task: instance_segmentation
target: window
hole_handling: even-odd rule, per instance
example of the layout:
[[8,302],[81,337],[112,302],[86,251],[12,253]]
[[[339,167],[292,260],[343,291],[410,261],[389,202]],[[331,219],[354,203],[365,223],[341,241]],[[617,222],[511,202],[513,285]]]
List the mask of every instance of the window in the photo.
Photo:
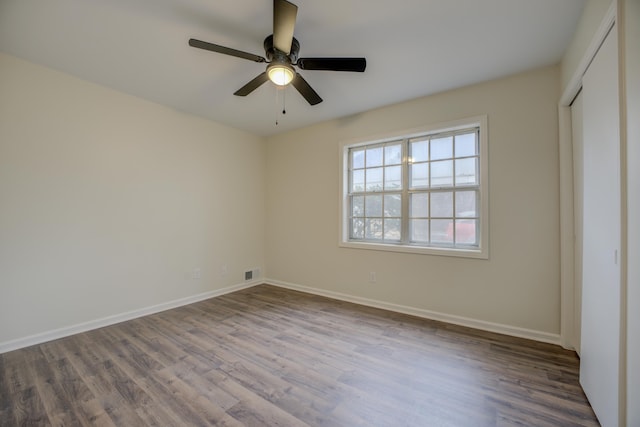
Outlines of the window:
[[408,133],[402,136],[341,145],[342,175],[341,246],[375,249],[487,258],[488,198],[486,185],[487,177],[486,116]]

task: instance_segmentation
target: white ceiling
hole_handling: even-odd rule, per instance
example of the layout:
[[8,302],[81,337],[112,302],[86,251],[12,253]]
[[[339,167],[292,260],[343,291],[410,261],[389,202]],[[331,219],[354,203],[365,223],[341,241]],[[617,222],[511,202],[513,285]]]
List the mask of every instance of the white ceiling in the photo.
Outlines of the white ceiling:
[[353,114],[406,100],[559,62],[578,22],[585,0],[292,0],[299,6],[295,36],[301,43],[300,57],[361,56],[368,58],[366,73],[311,71],[300,72],[325,101],[312,107],[290,86],[284,92],[287,115],[281,116],[283,94],[269,82],[245,98],[234,96],[234,92],[265,69],[266,65],[189,47],[187,43],[191,37],[264,56],[263,39],[272,32],[272,0],[0,0],[0,51],[65,72],[83,79],[260,135],[270,135],[326,120]]

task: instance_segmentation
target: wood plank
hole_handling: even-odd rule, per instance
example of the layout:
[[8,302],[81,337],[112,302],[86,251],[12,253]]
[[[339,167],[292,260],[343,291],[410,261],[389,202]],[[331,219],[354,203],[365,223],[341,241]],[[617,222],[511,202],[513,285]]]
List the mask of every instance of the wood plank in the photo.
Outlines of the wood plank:
[[552,345],[437,322],[266,285],[262,285],[89,332],[0,355],[0,425],[181,426],[185,425],[378,426],[595,426],[599,425],[578,382],[579,360],[574,353]]

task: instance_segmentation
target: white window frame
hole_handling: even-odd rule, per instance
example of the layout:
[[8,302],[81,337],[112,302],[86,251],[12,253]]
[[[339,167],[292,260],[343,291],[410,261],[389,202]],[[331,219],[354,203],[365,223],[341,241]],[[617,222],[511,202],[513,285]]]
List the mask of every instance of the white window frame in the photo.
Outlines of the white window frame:
[[[433,124],[418,128],[395,132],[390,134],[344,141],[339,143],[339,165],[340,169],[339,188],[339,247],[349,248],[446,256],[489,259],[489,194],[488,157],[488,120],[486,115],[482,115],[443,123]],[[448,133],[475,127],[479,128],[479,193],[479,222],[478,247],[453,247],[431,246],[402,243],[387,243],[368,241],[354,241],[349,239],[349,149],[354,147],[385,143],[441,133]],[[403,200],[403,209],[407,210],[407,202]],[[407,224],[403,222],[402,226],[406,231]]]

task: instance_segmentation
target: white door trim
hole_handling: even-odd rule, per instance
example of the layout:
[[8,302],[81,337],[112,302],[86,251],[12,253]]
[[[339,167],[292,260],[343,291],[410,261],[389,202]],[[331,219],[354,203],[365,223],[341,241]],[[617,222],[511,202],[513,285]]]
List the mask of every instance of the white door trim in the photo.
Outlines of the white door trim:
[[561,322],[560,333],[561,345],[568,349],[574,349],[574,345],[577,341],[574,318],[574,277],[574,253],[573,166],[571,116],[570,105],[582,86],[582,78],[592,60],[616,21],[616,2],[613,1],[596,32],[563,92],[558,105],[559,123],[559,158],[560,180],[560,255],[561,275],[560,279],[561,289]]

